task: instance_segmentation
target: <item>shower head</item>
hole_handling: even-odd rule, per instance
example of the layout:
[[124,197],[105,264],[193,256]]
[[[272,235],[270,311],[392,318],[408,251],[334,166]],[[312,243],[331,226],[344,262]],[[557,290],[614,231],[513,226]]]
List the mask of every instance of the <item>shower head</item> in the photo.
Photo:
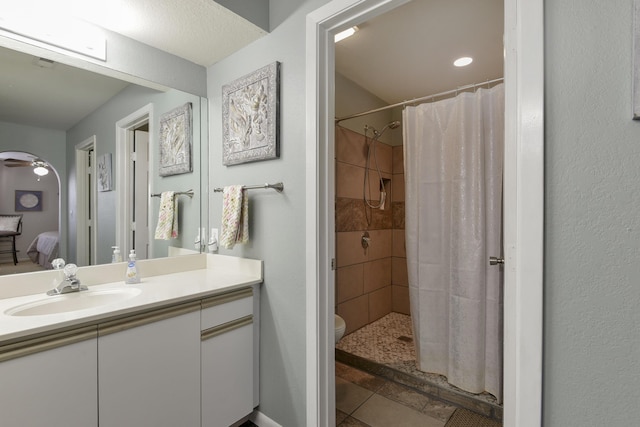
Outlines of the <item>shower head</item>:
[[372,130],[375,138],[379,138],[387,129],[394,129],[398,128],[401,124],[401,122],[399,121],[392,121],[384,126],[381,131],[378,131],[374,128],[369,126],[365,126],[365,130],[370,129]]
[[398,128],[401,124],[401,122],[399,121],[392,121],[387,125],[390,129],[394,129]]

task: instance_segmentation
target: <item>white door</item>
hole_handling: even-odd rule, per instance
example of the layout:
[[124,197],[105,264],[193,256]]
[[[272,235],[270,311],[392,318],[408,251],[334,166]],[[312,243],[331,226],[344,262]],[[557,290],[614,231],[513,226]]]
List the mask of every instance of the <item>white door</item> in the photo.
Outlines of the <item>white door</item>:
[[133,148],[134,155],[132,156],[133,180],[132,204],[133,206],[132,229],[131,227],[133,247],[136,252],[137,259],[145,259],[149,258],[149,223],[148,219],[149,191],[149,157],[148,153],[149,137],[149,133],[145,131],[135,130]]
[[[149,183],[148,171],[150,162],[148,146],[150,137],[153,133],[153,104],[149,104],[116,122],[116,189],[117,193],[116,206],[116,245],[120,247],[124,260],[128,259],[128,252],[135,247],[138,259],[148,258],[149,234],[148,225]],[[144,128],[145,132],[138,132]]]
[[76,252],[74,261],[78,266],[96,265],[96,246],[97,242],[96,215],[96,202],[95,165],[96,158],[95,153],[95,135],[76,146]]

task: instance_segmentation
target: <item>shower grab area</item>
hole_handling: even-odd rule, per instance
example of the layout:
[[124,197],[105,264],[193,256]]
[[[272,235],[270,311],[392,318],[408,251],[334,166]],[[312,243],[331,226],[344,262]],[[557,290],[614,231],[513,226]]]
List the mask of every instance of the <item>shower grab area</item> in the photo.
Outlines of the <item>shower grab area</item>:
[[[501,255],[501,197],[504,96],[502,84],[498,86],[478,88],[441,101],[404,109],[401,124],[396,111],[379,131],[367,124],[362,132],[336,125],[336,313],[346,320],[346,334],[336,345],[336,360],[413,388],[441,400],[497,420],[502,421],[502,346],[502,270],[500,266],[489,266],[488,255]],[[379,140],[386,131],[387,137],[400,138],[400,143],[388,145]],[[337,120],[344,120],[372,113],[368,112]]]

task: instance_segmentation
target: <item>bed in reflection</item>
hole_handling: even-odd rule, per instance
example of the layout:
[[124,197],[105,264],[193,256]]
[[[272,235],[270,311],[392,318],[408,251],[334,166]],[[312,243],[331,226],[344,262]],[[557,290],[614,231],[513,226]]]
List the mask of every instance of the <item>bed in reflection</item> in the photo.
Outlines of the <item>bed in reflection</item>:
[[52,269],[51,261],[58,257],[59,245],[59,233],[56,231],[49,231],[38,234],[28,247],[27,252],[28,255],[33,262],[38,264],[47,269]]

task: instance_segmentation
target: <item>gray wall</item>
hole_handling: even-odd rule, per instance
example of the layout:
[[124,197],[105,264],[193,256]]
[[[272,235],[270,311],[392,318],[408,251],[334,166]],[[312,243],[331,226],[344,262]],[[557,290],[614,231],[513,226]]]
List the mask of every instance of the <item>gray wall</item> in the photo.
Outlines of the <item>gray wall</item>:
[[[250,192],[250,242],[230,250],[221,249],[220,253],[264,260],[264,283],[261,296],[260,396],[262,412],[284,426],[304,426],[306,409],[305,354],[305,157],[305,24],[306,14],[326,3],[321,0],[298,2],[283,0],[271,0],[270,5],[272,32],[243,49],[209,68],[207,83],[210,113],[210,165],[210,188],[234,184],[261,184],[267,182],[284,181],[285,193],[279,194],[274,191],[254,190]],[[281,61],[281,108],[280,131],[281,155],[279,159],[226,167],[222,165],[222,108],[221,86],[275,61]],[[219,226],[221,221],[222,193],[210,193],[210,227]]]
[[[632,0],[588,1],[569,0],[562,2],[545,1],[546,192],[545,233],[544,426],[629,425],[640,417],[637,392],[640,372],[639,300],[640,184],[638,162],[640,155],[640,122],[631,121],[631,80]],[[265,280],[262,306],[261,411],[285,426],[304,425],[304,227],[304,79],[304,15],[325,2],[308,0],[294,10],[283,1],[271,0],[271,34],[208,69],[208,92],[210,100],[211,184],[215,186],[284,180],[286,193],[252,192],[251,244],[227,252],[265,260]],[[282,155],[279,160],[229,167],[221,167],[221,85],[275,60],[282,61]],[[212,224],[220,223],[221,196],[211,195]]]
[[545,170],[544,377],[544,426],[614,426],[637,425],[640,414],[638,391],[640,380],[640,147],[640,122],[631,120],[632,32],[632,0],[567,0],[563,1],[545,1]]
[[[188,102],[192,102],[193,132],[192,160],[193,172],[160,178],[158,171],[159,147],[150,145],[149,150],[154,152],[154,164],[149,164],[151,192],[158,193],[165,191],[185,191],[192,188],[195,194],[193,198],[179,197],[179,238],[168,241],[154,240],[152,235],[156,225],[160,199],[152,198],[150,202],[151,215],[153,220],[151,224],[151,256],[156,257],[167,256],[167,245],[191,249],[200,224],[200,139],[201,118],[200,109],[200,97],[175,90],[161,92],[135,85],[130,85],[67,132],[67,160],[68,188],[75,189],[75,146],[96,134],[96,158],[107,153],[112,153],[113,189],[117,187],[116,166],[116,122],[128,116],[148,104],[153,104],[154,114],[154,122],[150,123],[150,132],[158,143],[159,122],[162,115]],[[115,245],[116,201],[117,191],[97,192],[98,247],[97,252],[97,260],[98,264],[111,262],[112,245]],[[68,215],[69,241],[75,242],[75,216]],[[74,191],[69,191],[69,212],[74,212],[76,201]],[[75,244],[69,244],[70,249],[69,258],[75,260]]]
[[[335,75],[335,117],[344,117],[374,109],[387,106],[389,104],[372,94],[351,80],[336,72]],[[346,128],[358,133],[363,134],[365,125],[381,130],[392,120],[393,114],[392,110],[386,110],[380,112],[345,120],[340,122],[339,126]],[[401,132],[385,132],[378,140],[385,143],[393,145],[399,145],[402,143]],[[399,144],[391,144],[395,136]],[[366,134],[372,138],[374,134],[370,131]]]

